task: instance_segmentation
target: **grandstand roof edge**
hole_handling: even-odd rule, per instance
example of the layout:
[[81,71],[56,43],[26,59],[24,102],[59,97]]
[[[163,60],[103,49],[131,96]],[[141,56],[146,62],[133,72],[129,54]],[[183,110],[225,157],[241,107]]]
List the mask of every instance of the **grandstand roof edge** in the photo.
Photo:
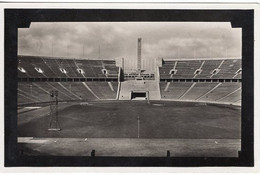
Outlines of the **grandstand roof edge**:
[[165,58],[167,59],[163,58],[162,59],[162,60],[167,61],[177,61],[175,60],[182,61],[197,60],[219,60],[234,59],[243,59],[240,57],[230,57],[226,58],[222,57],[224,58],[181,58],[183,59],[179,58]]
[[60,59],[64,59],[71,60],[71,59],[76,60],[94,60],[94,61],[98,60],[102,61],[106,61],[109,60],[107,61],[111,60],[115,61],[117,59],[95,59],[81,58],[66,57],[60,57],[46,56],[41,56],[27,55],[16,55],[19,57],[36,57],[43,58],[54,59],[58,59],[56,58]]

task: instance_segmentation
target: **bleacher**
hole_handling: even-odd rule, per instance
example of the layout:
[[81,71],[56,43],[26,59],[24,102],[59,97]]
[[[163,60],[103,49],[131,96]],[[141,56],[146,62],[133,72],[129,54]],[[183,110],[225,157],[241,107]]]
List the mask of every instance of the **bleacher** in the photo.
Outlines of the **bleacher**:
[[[185,93],[192,84],[193,83],[187,82],[173,83],[169,83],[161,82],[160,84],[161,98],[164,99],[178,99],[182,96],[181,95]],[[166,87],[168,83],[168,88],[166,88]]]
[[92,90],[100,99],[116,99],[117,91],[117,89],[118,83],[112,82],[86,82],[86,83]]
[[[170,100],[196,101],[232,103],[241,104],[241,82],[236,80],[241,80],[242,74],[242,70],[241,59],[217,59],[213,60],[163,60],[162,65],[159,69],[160,78],[161,82],[160,83],[161,99]],[[227,79],[235,80],[237,82],[229,82],[223,81]],[[192,80],[197,80],[197,81],[186,81],[187,79]],[[206,81],[198,81],[199,78]],[[222,81],[213,81],[215,80],[224,80]],[[177,79],[178,81],[171,81]],[[164,81],[166,80],[171,80],[169,81]],[[183,81],[179,81],[180,80],[185,80]]]
[[[220,67],[219,66],[220,71],[215,75],[211,78],[233,78],[236,74],[237,71],[242,68],[241,65],[241,60],[235,59],[231,59],[233,60],[224,60]],[[236,76],[235,78],[237,78]]]
[[193,83],[191,82],[160,82],[161,96],[162,99],[169,100],[191,101],[212,102],[238,103],[241,99],[241,83],[237,82],[233,83],[229,82],[221,83],[217,83],[197,82]]
[[[206,102],[233,103],[237,103],[241,102],[241,85],[240,81],[235,82],[217,81],[210,81],[215,79],[241,79],[241,59],[219,59],[217,60],[175,60],[163,61],[162,66],[159,67],[160,81],[159,85],[162,100],[204,101]],[[45,57],[23,56],[18,56],[18,78],[83,78],[92,77],[96,78],[105,77],[103,78],[113,77],[118,78],[119,69],[114,60],[95,60],[69,59],[64,59]],[[59,94],[59,101],[81,101],[104,100],[110,100],[117,99],[118,91],[118,81],[96,81],[88,80],[83,82],[67,80],[65,81],[55,80],[56,82],[52,81],[48,82],[19,82],[17,91],[18,97],[18,104],[49,102],[50,99],[49,94],[51,90],[57,90]],[[204,79],[209,81],[165,81],[166,78],[171,80],[178,79]],[[125,74],[124,77],[128,82],[138,74]],[[143,74],[144,79],[155,80],[154,74]],[[129,88],[135,89],[130,84]]]
[[[18,70],[18,78],[40,78],[44,77],[55,78],[69,77],[73,78],[88,77],[117,77],[118,75],[119,69],[116,65],[115,60],[85,60],[81,59],[63,58],[57,58],[33,56],[18,56],[18,69],[21,68],[25,70],[25,72]],[[35,69],[42,70],[42,74]],[[79,73],[79,70],[83,72],[84,73]],[[106,73],[102,72],[106,69]]]
[[181,99],[188,100],[196,100],[203,95],[216,86],[219,83],[196,83],[192,84],[194,85]]
[[[118,78],[119,69],[116,65],[116,62],[113,60],[88,60],[68,58],[69,59],[59,58],[44,57],[28,56],[18,56],[18,78],[89,78],[98,78],[103,77]],[[18,104],[39,103],[46,102],[50,101],[50,96],[49,94],[52,89],[58,91],[58,101],[81,101],[113,99],[117,99],[116,98],[118,87],[118,81],[108,82],[95,81],[87,82],[67,82],[69,81],[61,82],[55,82],[51,81],[49,82],[19,82],[17,91],[18,95]]]
[[118,84],[118,82],[19,82],[17,91],[18,95],[18,105],[22,104],[37,103],[47,102],[50,101],[50,90],[58,90],[58,101],[88,101],[97,100],[116,99]]
[[198,78],[209,78],[207,79],[213,78],[211,73],[212,73],[213,70],[217,68],[219,68],[217,67],[221,64],[222,60],[211,60],[209,61],[205,61],[202,67],[202,72],[195,77]]
[[[237,89],[241,89],[241,83],[222,83],[213,91],[205,96],[201,98],[201,100],[210,101],[219,101],[228,102],[229,100],[235,102],[241,99],[241,91],[240,91]],[[234,94],[238,96],[232,98],[233,95],[230,93],[235,92]],[[225,98],[222,98],[226,96],[226,95],[230,95]],[[239,92],[238,94],[236,93]]]
[[178,61],[175,68],[177,70],[176,74],[173,74],[172,78],[193,78],[194,74],[195,71],[200,67],[201,63],[201,61],[193,60],[189,61]]
[[[228,78],[233,79],[231,78],[237,79],[241,78],[242,67],[241,63],[241,59],[225,59],[221,60],[217,59],[219,60],[187,60],[163,61],[163,63],[161,67],[159,67],[160,79],[172,78],[173,79],[194,79],[192,78],[199,79],[219,79]],[[241,70],[240,72],[238,71]]]
[[[241,82],[236,80],[241,80],[242,74],[242,70],[241,59],[216,59],[214,60],[163,60],[162,65],[159,69],[160,77],[161,82],[160,83],[161,99],[174,100],[192,101],[196,101],[232,103],[241,104]],[[190,79],[194,80],[199,79],[208,80],[212,82],[204,81],[205,82],[197,81],[190,81],[186,82],[185,79]],[[218,82],[212,80],[222,80],[229,79],[233,79],[237,82],[216,81]],[[178,78],[178,81],[168,81],[164,80],[173,80]],[[183,81],[179,81],[180,80],[185,80]]]

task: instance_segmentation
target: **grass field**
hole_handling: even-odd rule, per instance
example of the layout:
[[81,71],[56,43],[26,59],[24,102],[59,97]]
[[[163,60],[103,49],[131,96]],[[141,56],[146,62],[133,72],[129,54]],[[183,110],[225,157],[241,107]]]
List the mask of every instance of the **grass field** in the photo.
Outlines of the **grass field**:
[[49,108],[47,107],[19,114],[18,117],[18,125],[19,137],[43,137],[84,138],[138,138],[138,116],[139,118],[139,138],[163,138],[186,139],[240,139],[241,135],[240,129],[241,121],[241,111],[240,107],[225,105],[217,105],[209,104],[205,105],[197,103],[171,102],[153,101],[149,104],[143,101],[128,101],[126,102],[111,102],[82,104],[60,104],[59,117],[59,122],[62,129],[60,132],[48,131],[48,117]]
[[[206,104],[185,102],[151,101],[149,105],[146,101],[102,101],[104,102],[74,103],[63,103],[59,104],[59,120],[62,131],[48,131],[49,119],[49,107],[47,106],[30,110],[18,109],[18,138],[19,148],[24,154],[31,155],[81,156],[90,156],[92,150],[96,150],[96,156],[165,156],[168,149],[173,157],[238,157],[238,152],[241,148],[241,108],[236,106],[226,105]],[[138,117],[139,119],[139,130],[138,127]]]

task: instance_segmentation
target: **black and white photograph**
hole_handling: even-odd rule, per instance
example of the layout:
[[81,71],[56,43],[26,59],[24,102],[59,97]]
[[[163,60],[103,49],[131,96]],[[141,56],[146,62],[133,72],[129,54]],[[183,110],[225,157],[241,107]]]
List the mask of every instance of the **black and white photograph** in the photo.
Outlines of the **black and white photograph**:
[[18,30],[18,61],[17,68],[19,81],[17,90],[18,116],[18,143],[23,154],[34,155],[66,155],[79,156],[95,154],[97,156],[157,156],[162,157],[167,154],[171,156],[188,157],[238,157],[238,152],[241,148],[241,83],[242,68],[241,61],[241,29],[237,28],[233,29],[229,23],[213,22],[199,22],[195,23],[185,22],[111,22],[67,23],[56,22],[52,23],[31,23],[30,28],[23,28]]
[[254,166],[253,87],[254,32],[253,10],[222,10],[126,9],[85,9],[5,9],[5,15],[5,83],[5,104],[9,104],[5,118],[5,158],[7,166],[166,166]]

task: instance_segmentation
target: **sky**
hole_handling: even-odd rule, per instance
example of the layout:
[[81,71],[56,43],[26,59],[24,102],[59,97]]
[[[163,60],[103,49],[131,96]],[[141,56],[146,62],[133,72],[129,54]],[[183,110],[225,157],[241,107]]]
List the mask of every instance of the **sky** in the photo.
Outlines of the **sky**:
[[155,61],[157,58],[174,59],[184,59],[193,58],[197,59],[204,58],[223,58],[236,57],[241,58],[242,37],[241,35],[242,31],[241,28],[232,28],[230,23],[216,22],[80,22],[36,22],[31,24],[29,28],[24,28],[18,29],[18,55],[50,56],[57,57],[64,57],[86,59],[118,59],[125,58],[125,70],[132,70],[136,69],[137,57],[137,39],[142,38],[142,65],[144,69],[151,71],[155,69]]

